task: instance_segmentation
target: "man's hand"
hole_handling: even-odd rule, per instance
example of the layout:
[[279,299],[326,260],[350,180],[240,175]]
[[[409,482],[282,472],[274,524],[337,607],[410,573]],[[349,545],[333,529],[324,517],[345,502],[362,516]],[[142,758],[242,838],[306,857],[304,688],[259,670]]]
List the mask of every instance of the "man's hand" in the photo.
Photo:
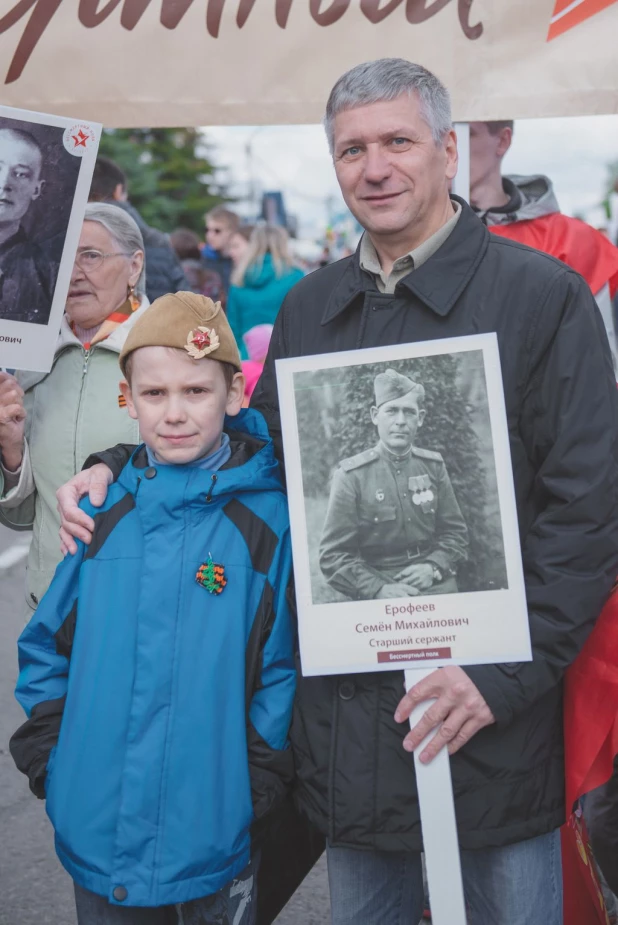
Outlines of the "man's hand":
[[423,763],[429,763],[445,745],[452,756],[482,728],[495,722],[494,716],[476,687],[463,670],[457,666],[449,666],[433,672],[410,689],[400,702],[395,713],[395,722],[404,722],[420,702],[435,699],[422,718],[404,739],[404,748],[410,752],[417,748],[430,732],[439,726],[438,731],[421,754],[420,759]]
[[0,448],[4,465],[9,471],[15,471],[19,469],[22,463],[26,414],[23,403],[24,392],[14,376],[4,372],[0,372]]
[[420,593],[417,589],[409,585],[399,582],[401,583],[384,584],[376,597],[380,599],[387,598],[392,599],[412,596],[416,596]]
[[108,486],[114,480],[110,468],[101,462],[80,472],[56,492],[58,510],[61,517],[60,539],[63,556],[68,552],[74,555],[77,551],[76,538],[89,545],[94,528],[94,521],[78,507],[80,499],[88,494],[91,503],[96,507],[102,505],[107,495]]
[[416,563],[408,566],[396,575],[397,582],[403,582],[411,585],[420,591],[428,590],[434,583],[433,573],[434,567],[428,563]]

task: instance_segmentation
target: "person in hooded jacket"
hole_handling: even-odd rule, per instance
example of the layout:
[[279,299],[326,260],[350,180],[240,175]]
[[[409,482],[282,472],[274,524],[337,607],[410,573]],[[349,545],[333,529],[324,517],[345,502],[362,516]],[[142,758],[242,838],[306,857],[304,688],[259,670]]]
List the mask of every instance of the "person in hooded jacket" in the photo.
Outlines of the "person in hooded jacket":
[[220,304],[188,291],[158,299],[134,325],[120,353],[121,391],[144,440],[128,462],[97,518],[92,543],[65,559],[19,642],[20,666],[17,695],[29,718],[11,739],[11,753],[38,798],[44,798],[54,828],[57,855],[74,881],[78,925],[169,925],[178,921],[174,906],[182,904],[182,925],[254,925],[256,912],[255,885],[259,860],[250,831],[283,797],[293,772],[288,736],[295,686],[292,625],[286,596],[291,570],[288,512],[273,447],[261,414],[241,409],[244,387],[240,356]]
[[562,214],[551,181],[545,175],[502,175],[502,162],[511,145],[514,128],[513,120],[489,122],[471,122],[470,127],[470,201],[477,214],[492,232],[542,251],[562,261],[582,275],[593,292],[603,318],[614,359],[614,365],[618,368],[618,346],[612,302],[618,292],[618,250],[604,234],[581,220]]
[[138,428],[118,399],[118,355],[132,326],[149,305],[145,290],[146,273],[143,240],[137,224],[123,211],[111,204],[89,203],[86,209],[52,366],[49,373],[21,370],[13,376],[0,371],[0,523],[13,530],[33,530],[26,576],[27,620],[48,587],[61,556],[58,534],[59,521],[55,491],[82,466],[86,458],[99,447],[99,440],[138,440]]
[[[259,224],[253,229],[247,250],[232,274],[232,284],[229,291],[226,309],[228,317],[238,343],[244,343],[243,338],[247,331],[259,325],[273,324],[283,301],[288,292],[304,275],[302,270],[295,265],[289,252],[287,232],[282,227],[268,224]],[[248,355],[243,347],[242,358],[247,359]]]

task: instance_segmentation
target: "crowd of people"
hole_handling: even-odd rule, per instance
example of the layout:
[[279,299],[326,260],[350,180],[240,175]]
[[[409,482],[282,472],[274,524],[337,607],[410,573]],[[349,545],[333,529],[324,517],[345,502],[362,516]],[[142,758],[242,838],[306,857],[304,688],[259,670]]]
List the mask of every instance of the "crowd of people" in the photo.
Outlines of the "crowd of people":
[[[610,597],[618,571],[618,398],[615,371],[616,340],[611,301],[618,287],[618,249],[591,227],[561,214],[547,177],[503,177],[500,165],[513,137],[513,123],[474,123],[471,128],[471,203],[449,192],[458,164],[447,89],[424,68],[398,58],[357,65],[336,82],[326,106],[326,131],[342,196],[364,230],[357,252],[306,275],[291,256],[286,229],[265,223],[248,226],[225,204],[206,212],[203,239],[188,228],[166,234],[148,226],[131,203],[125,174],[112,160],[98,157],[51,373],[0,373],[0,522],[33,532],[27,575],[27,625],[20,639],[17,696],[28,717],[11,739],[11,754],[51,817],[59,858],[74,881],[78,925],[162,925],[176,922],[247,925],[273,920],[259,898],[273,893],[272,885],[258,885],[263,870],[285,887],[290,856],[303,852],[302,838],[326,844],[333,925],[418,925],[425,911],[419,808],[412,753],[433,732],[420,757],[425,763],[449,748],[465,891],[471,925],[564,925],[560,830],[574,808],[565,804],[562,683]],[[531,663],[441,668],[403,693],[401,672],[304,678],[298,668],[291,552],[275,360],[495,331],[499,344],[533,653]],[[618,832],[609,821],[616,810],[614,777],[584,810],[605,879],[608,901],[618,888]],[[430,594],[457,569],[429,558],[418,547],[404,583],[394,584],[375,563],[368,563],[374,598]],[[419,384],[399,375],[394,389],[375,379],[375,419],[407,402],[422,417]],[[356,492],[353,509],[362,517],[367,481],[347,471],[366,464],[357,460],[337,472]],[[362,556],[350,540],[344,594],[354,601]],[[401,459],[385,448],[379,479],[394,479]],[[293,841],[281,838],[281,808],[296,825]],[[433,701],[412,730],[407,722],[417,703]],[[434,452],[428,473],[444,469]]]
[[[168,236],[146,224],[130,202],[126,174],[111,159],[101,156],[97,158],[90,195],[90,201],[117,205],[134,219],[142,234],[145,259],[148,270],[146,294],[151,302],[165,293],[187,290],[221,303],[231,325],[243,359],[252,365],[246,367],[247,376],[246,399],[250,398],[258,369],[264,361],[268,345],[265,335],[267,329],[271,330],[283,299],[289,290],[305,273],[290,253],[288,232],[285,228],[261,222],[254,225],[243,224],[238,215],[226,206],[216,206],[204,215],[204,240],[188,228],[175,228]],[[252,328],[259,328],[258,336],[252,336]]]

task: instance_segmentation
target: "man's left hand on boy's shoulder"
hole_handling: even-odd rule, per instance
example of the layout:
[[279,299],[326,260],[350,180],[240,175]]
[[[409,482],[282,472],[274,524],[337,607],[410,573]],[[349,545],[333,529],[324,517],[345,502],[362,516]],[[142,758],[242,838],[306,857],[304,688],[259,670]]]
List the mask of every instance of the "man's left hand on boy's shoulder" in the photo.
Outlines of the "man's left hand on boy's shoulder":
[[93,506],[100,507],[106,499],[109,485],[113,482],[113,475],[109,467],[103,463],[98,463],[93,466],[78,473],[68,482],[59,488],[56,493],[58,510],[61,518],[61,526],[59,531],[62,554],[77,552],[76,539],[89,545],[94,529],[94,521],[79,506],[79,502],[87,494]]

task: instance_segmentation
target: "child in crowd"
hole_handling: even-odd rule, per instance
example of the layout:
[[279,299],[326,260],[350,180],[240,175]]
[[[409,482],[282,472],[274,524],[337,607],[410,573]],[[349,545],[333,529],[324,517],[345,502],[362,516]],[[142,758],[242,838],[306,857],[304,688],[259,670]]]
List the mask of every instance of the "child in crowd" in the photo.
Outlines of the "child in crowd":
[[247,404],[262,373],[273,330],[273,325],[267,324],[262,324],[253,327],[243,335],[243,341],[250,359],[242,361],[242,371],[245,378],[245,403]]
[[242,409],[244,383],[238,349],[220,305],[193,293],[183,292],[158,298],[133,327],[120,356],[122,394],[144,440],[113,485],[102,508],[83,507],[96,521],[92,542],[61,562],[50,588],[19,640],[20,666],[17,695],[29,718],[11,739],[11,751],[19,769],[28,775],[33,793],[46,800],[60,860],[74,880],[79,925],[165,925],[181,923],[254,925],[258,852],[252,852],[251,825],[278,804],[292,778],[292,762],[287,738],[295,686],[291,621],[285,594],[292,569],[287,508],[267,427],[258,412]]

